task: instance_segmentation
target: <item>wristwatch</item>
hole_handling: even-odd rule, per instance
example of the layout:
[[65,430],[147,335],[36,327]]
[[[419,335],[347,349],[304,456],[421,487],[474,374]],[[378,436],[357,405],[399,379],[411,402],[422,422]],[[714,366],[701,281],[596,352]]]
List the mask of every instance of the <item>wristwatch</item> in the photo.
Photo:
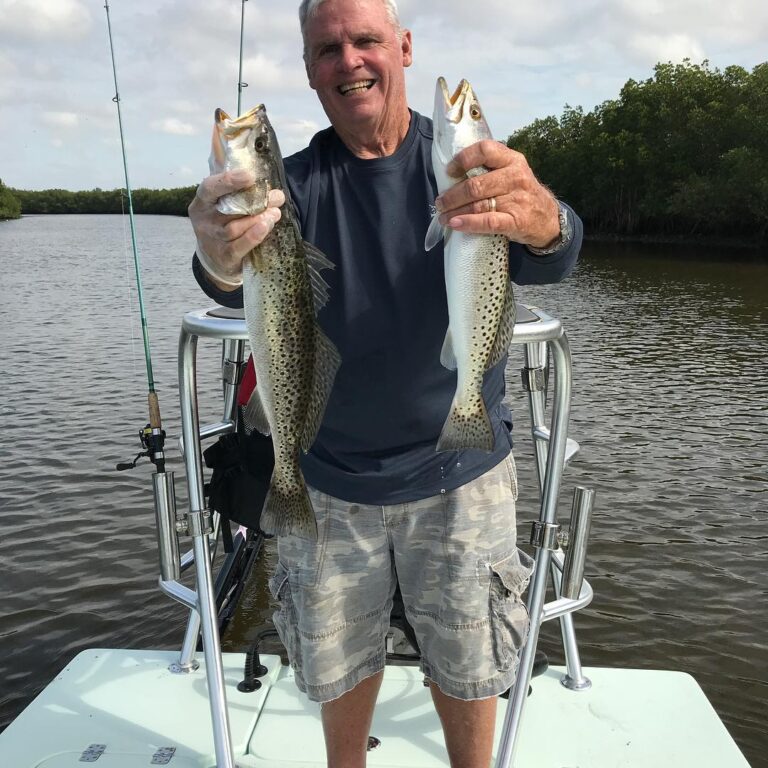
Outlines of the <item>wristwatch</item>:
[[560,236],[554,243],[544,248],[538,248],[530,245],[526,245],[527,250],[536,256],[542,256],[552,254],[558,251],[568,245],[572,239],[573,233],[567,209],[563,203],[557,200],[559,212],[559,216]]

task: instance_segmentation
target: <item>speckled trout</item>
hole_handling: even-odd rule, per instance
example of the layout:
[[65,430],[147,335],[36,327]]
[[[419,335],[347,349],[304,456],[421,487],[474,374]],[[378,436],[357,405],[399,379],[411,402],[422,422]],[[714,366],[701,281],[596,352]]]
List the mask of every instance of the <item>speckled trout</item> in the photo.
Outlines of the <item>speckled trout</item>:
[[[427,233],[425,246],[428,251],[444,237],[444,264],[449,320],[449,324],[440,358],[444,367],[457,371],[457,389],[437,445],[437,451],[475,448],[491,452],[494,447],[494,434],[482,394],[484,372],[505,357],[511,339],[515,321],[515,304],[508,272],[508,241],[505,236],[469,234],[441,227],[436,214]],[[458,152],[482,139],[491,139],[492,135],[471,85],[463,79],[451,95],[445,81],[442,77],[437,81],[433,122],[432,164],[440,194],[463,179],[447,176],[446,167]],[[464,178],[489,172],[485,167],[469,170]]]
[[300,451],[308,451],[316,437],[340,361],[338,350],[317,325],[316,314],[328,300],[328,287],[319,270],[334,266],[318,249],[303,240],[287,186],[279,145],[263,104],[234,120],[221,110],[216,111],[210,165],[212,174],[234,169],[248,169],[256,174],[256,182],[252,188],[222,197],[216,207],[224,214],[258,214],[266,208],[270,189],[282,189],[287,199],[282,209],[282,216],[266,239],[245,258],[243,269],[243,292],[245,316],[258,383],[245,410],[246,422],[273,439],[275,464],[259,525],[266,533],[280,535],[294,534],[308,538],[317,538],[316,519],[300,467]]

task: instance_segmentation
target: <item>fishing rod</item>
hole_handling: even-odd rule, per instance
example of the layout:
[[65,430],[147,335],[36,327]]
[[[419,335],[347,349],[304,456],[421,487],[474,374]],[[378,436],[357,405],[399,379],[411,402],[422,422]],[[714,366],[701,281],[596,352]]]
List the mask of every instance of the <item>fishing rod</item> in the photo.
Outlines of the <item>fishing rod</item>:
[[237,117],[241,116],[241,100],[242,90],[248,86],[248,83],[243,82],[242,77],[243,53],[244,20],[245,8],[245,3],[249,0],[241,0],[241,13],[240,36],[239,63],[238,86]]
[[165,433],[162,428],[158,397],[156,392],[152,364],[148,326],[143,294],[139,255],[137,245],[135,221],[127,160],[116,64],[110,16],[109,0],[105,0],[105,7],[115,92],[112,102],[116,103],[125,181],[136,282],[147,374],[149,423],[139,434],[144,451],[139,453],[132,462],[117,464],[118,471],[134,468],[141,457],[147,456],[156,467],[158,473],[165,473],[164,443]]

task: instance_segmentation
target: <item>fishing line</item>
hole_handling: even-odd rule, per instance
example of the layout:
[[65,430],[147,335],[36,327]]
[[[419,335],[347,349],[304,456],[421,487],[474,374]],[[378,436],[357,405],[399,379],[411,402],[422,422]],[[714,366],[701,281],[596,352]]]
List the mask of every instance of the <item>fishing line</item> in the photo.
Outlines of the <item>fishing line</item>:
[[162,431],[159,404],[156,392],[152,365],[148,325],[144,301],[131,188],[127,160],[116,64],[111,24],[109,2],[105,0],[105,7],[115,92],[112,102],[116,103],[124,172],[135,274],[146,367],[148,388],[149,425],[140,432],[142,444],[147,450],[145,454],[140,454],[132,464],[120,464],[117,469],[124,469],[134,466],[140,456],[145,455],[155,464],[159,473],[164,472],[164,460],[163,445],[164,435]]

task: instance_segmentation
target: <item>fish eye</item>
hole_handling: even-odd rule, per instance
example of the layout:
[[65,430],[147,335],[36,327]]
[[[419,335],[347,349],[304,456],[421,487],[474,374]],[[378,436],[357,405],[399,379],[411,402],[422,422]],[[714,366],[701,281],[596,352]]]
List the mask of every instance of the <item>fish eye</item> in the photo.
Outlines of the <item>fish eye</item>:
[[255,142],[255,147],[256,151],[261,152],[265,151],[267,148],[267,140],[263,137],[258,137]]
[[473,120],[479,120],[482,116],[482,114],[478,104],[476,103],[472,103],[469,111],[470,115]]

